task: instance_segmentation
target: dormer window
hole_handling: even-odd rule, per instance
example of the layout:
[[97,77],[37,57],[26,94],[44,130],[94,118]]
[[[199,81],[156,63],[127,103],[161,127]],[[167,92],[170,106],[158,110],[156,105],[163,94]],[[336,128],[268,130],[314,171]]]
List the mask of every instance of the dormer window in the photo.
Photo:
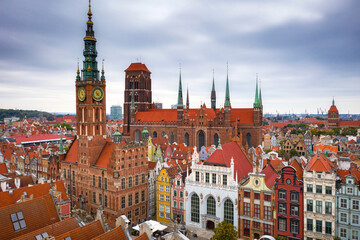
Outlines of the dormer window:
[[15,231],[21,230],[25,228],[26,228],[26,224],[23,216],[22,211],[19,212],[11,214],[11,218]]
[[35,236],[35,239],[37,240],[41,240],[46,238],[49,237],[48,233],[46,232],[43,233]]

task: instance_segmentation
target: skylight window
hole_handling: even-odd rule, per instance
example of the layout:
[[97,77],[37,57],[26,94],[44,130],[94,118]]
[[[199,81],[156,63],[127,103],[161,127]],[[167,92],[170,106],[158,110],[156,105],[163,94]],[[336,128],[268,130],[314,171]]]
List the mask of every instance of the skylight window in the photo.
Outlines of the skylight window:
[[22,213],[21,211],[16,213],[11,214],[11,218],[15,231],[21,230],[25,228],[26,228],[26,224]]
[[43,233],[35,236],[35,239],[37,240],[41,240],[47,238],[45,237],[49,237],[48,233],[46,232]]

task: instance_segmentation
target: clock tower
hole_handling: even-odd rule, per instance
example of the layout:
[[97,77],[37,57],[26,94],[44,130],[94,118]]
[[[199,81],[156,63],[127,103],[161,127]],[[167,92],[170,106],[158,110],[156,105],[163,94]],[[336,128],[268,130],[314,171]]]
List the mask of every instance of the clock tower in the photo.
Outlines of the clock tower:
[[78,164],[93,165],[98,157],[106,141],[106,88],[105,90],[106,84],[104,73],[104,68],[102,68],[101,77],[98,69],[96,45],[96,39],[94,35],[93,24],[92,19],[91,4],[89,0],[89,6],[87,26],[86,35],[83,40],[85,45],[83,52],[84,58],[83,63],[83,67],[80,74],[79,66],[78,65],[76,80],[76,110],[78,145]]

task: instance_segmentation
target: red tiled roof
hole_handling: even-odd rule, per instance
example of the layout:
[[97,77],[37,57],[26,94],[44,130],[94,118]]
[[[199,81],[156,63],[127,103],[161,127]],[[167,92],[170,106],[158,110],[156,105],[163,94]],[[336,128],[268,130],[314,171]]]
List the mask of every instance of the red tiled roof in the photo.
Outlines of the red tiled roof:
[[125,72],[136,71],[142,71],[146,72],[151,73],[148,69],[145,64],[138,62],[136,63],[131,63],[129,67],[125,70]]
[[[212,120],[214,119],[216,115],[214,110],[211,108],[206,108],[206,106],[202,105],[204,106],[203,108],[206,116],[208,120]],[[186,112],[189,116],[189,119],[193,120],[197,118],[196,117],[199,113],[199,109],[190,109]]]
[[236,142],[228,142],[230,143],[223,144],[221,145],[222,149],[217,149],[205,162],[204,160],[204,164],[215,164],[213,165],[221,164],[219,165],[224,164],[228,167],[232,166],[231,165],[231,159],[233,156],[234,160],[234,164],[235,176],[238,175],[238,181],[241,181],[243,178],[248,176],[248,174],[252,169],[252,165],[240,147]]
[[[41,198],[38,198],[24,202],[10,205],[5,207],[0,208],[0,217],[1,221],[0,228],[0,239],[11,239],[47,226],[59,221],[59,219],[55,205],[52,198],[50,194],[49,194]],[[11,218],[11,214],[19,212],[22,212],[23,217],[25,221],[26,226],[27,227],[21,230],[15,231]]]
[[[168,144],[168,140],[164,137],[155,137],[157,138],[152,138],[151,140],[153,144],[154,146],[155,144],[155,146]],[[160,134],[159,132],[158,134]]]
[[71,237],[71,240],[86,240],[91,239],[100,235],[104,233],[104,231],[101,225],[100,221],[96,220],[98,221],[94,221],[82,227],[78,228],[75,229],[71,231],[58,236],[54,239],[58,240],[63,239],[67,237]]
[[[22,187],[17,189],[13,189],[11,194],[10,195],[9,191],[4,192],[0,192],[0,207],[10,206],[8,205],[14,204],[19,200],[26,190],[27,196],[28,199],[33,194],[33,198],[37,198],[45,196],[49,194],[49,190],[52,184],[48,183],[43,183],[45,184],[39,184],[32,186],[26,187]],[[56,187],[57,191],[61,192],[61,196],[64,201],[68,200],[68,199],[64,185],[65,184],[61,181],[57,181],[53,183]]]
[[66,162],[76,163],[77,161],[78,139],[75,139],[71,145],[70,148],[67,153],[65,159]]
[[332,173],[333,167],[334,167],[333,165],[328,158],[326,158],[322,153],[318,153],[314,155],[313,155],[310,160],[308,164],[307,171],[312,171],[321,172]]
[[254,121],[253,108],[231,108],[231,122],[236,122],[240,124],[253,124]]
[[119,226],[115,228],[94,238],[91,240],[127,240],[127,238],[124,232],[124,231],[121,226]]
[[7,167],[5,163],[0,163],[0,174],[4,174],[9,172],[8,171]]
[[67,232],[68,232],[79,227],[80,227],[78,223],[75,218],[72,217],[64,220],[42,228],[21,236],[14,239],[12,240],[34,240],[37,235],[41,234],[46,232],[49,236],[51,236],[55,237]]
[[177,109],[150,109],[144,112],[137,112],[136,115],[136,121],[147,122],[159,122],[163,121],[168,122],[176,122],[177,120]]
[[[8,186],[12,189],[16,189],[15,180],[13,179],[18,178],[20,179],[20,187],[26,187],[30,184],[34,184],[34,180],[33,180],[32,176],[28,175],[18,175],[15,173],[11,173],[12,172],[8,173],[4,173],[3,175],[11,179],[7,180],[4,180],[10,185]],[[0,189],[0,192],[2,192],[2,189]],[[1,203],[1,198],[0,201]]]
[[[16,144],[22,144],[32,142],[38,142],[56,140],[60,140],[60,134],[37,134],[33,135],[29,135],[13,136],[7,137],[10,138],[14,138],[16,142]],[[64,135],[62,136],[64,140],[69,140],[73,139],[72,137],[68,137]]]
[[113,150],[114,143],[109,141],[107,141],[95,165],[96,167],[107,168],[107,166],[110,160],[111,154]]
[[275,179],[279,177],[279,176],[276,172],[274,168],[269,164],[263,169],[262,173],[265,174],[265,184],[266,184],[268,188],[272,189],[272,188],[275,183]]
[[156,162],[149,161],[147,162],[148,164],[148,169],[151,170],[155,168],[156,164]]
[[296,171],[297,178],[298,180],[302,180],[303,178],[303,169],[302,164],[301,166],[295,158],[290,165],[290,166],[294,167],[294,168]]
[[149,240],[148,235],[147,237],[146,233],[144,233],[134,239],[135,240]]
[[360,121],[339,121],[339,125],[342,126],[350,126],[359,127],[360,125]]
[[330,113],[330,111],[334,111],[338,112],[338,110],[336,106],[334,105],[332,105],[329,110]]

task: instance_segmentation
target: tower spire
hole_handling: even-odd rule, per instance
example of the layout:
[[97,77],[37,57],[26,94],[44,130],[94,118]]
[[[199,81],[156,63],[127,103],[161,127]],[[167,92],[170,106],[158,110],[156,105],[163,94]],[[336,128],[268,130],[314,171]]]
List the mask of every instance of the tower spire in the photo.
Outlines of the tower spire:
[[333,106],[335,106],[335,101],[333,96],[332,105]]
[[253,105],[255,106],[253,107],[259,107],[259,103],[258,88],[258,74],[256,74],[256,87],[255,100]]
[[189,90],[187,85],[187,94],[186,105],[186,109],[188,112],[189,108]]
[[215,89],[214,76],[214,68],[213,71],[213,79],[212,84],[211,99],[211,107],[215,112],[216,110],[216,93]]
[[181,64],[180,66],[179,82],[178,95],[178,101],[177,105],[178,109],[179,107],[183,107],[183,98],[182,89],[181,74]]
[[229,88],[228,72],[228,62],[227,64],[227,72],[226,87],[226,93],[224,106],[225,108],[227,107],[231,107],[230,99]]
[[105,80],[104,69],[104,58],[102,61],[102,67],[101,76],[101,80]]
[[259,103],[260,107],[263,107],[262,102],[261,88],[261,80],[260,78],[260,83],[259,96]]
[[79,80],[80,80],[80,76],[79,63],[79,57],[77,60],[77,74],[76,79]]

